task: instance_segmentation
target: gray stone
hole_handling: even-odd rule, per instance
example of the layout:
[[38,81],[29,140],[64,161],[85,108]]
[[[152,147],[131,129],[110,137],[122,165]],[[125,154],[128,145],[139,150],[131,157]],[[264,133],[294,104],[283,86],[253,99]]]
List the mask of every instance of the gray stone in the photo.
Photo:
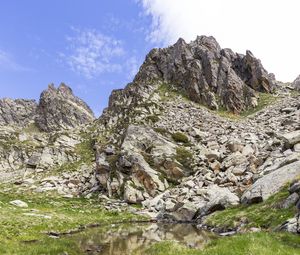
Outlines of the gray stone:
[[12,205],[17,206],[15,207],[27,208],[28,206],[29,205],[25,202],[20,200],[16,200],[8,202]]
[[72,89],[64,84],[62,84],[56,89],[52,83],[41,95],[37,110],[36,122],[40,129],[47,132],[52,131],[56,131],[62,129],[67,129],[76,127],[82,124],[86,124],[94,120],[94,116],[92,111],[87,105],[87,104],[77,97],[73,95]]
[[300,143],[300,130],[296,130],[298,131],[295,131],[287,133],[280,135],[280,136],[284,141],[287,148],[290,148],[294,146],[295,144]]
[[258,202],[265,200],[275,193],[279,191],[287,182],[291,181],[296,178],[300,175],[300,161],[298,161],[282,167],[264,176],[259,179],[242,195],[241,199],[242,203],[252,204]]
[[292,206],[295,206],[297,202],[299,199],[299,195],[297,193],[293,193],[287,198],[286,198],[280,206],[282,208],[286,209]]
[[7,98],[3,98],[5,99],[0,99],[0,125],[14,125],[22,127],[24,127],[30,123],[33,122],[36,114],[37,104],[35,100],[31,100],[17,99],[15,100]]

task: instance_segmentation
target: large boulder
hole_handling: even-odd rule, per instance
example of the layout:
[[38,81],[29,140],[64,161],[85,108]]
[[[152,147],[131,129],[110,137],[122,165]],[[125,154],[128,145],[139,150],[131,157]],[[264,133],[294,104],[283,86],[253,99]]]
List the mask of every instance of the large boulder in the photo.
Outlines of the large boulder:
[[16,100],[11,99],[7,98],[3,98],[5,99],[0,99],[0,125],[14,125],[23,127],[27,125],[31,122],[34,121],[35,116],[37,107],[37,103],[33,100],[16,99]]
[[300,175],[300,161],[297,161],[279,168],[276,170],[264,176],[259,179],[242,195],[241,199],[242,203],[246,204],[250,204],[259,202],[263,201],[267,199],[272,195],[276,193],[288,183]]
[[85,102],[74,95],[70,87],[66,86],[65,84],[61,84],[57,89],[52,84],[48,86],[48,89],[42,92],[37,110],[36,122],[40,129],[47,132],[56,131],[61,129],[65,129],[74,128],[80,125],[89,123],[94,120],[94,115],[92,111]]
[[280,139],[281,138],[284,140],[285,144],[286,147],[290,148],[299,143],[300,143],[300,130],[295,130],[297,131],[290,132],[280,135]]

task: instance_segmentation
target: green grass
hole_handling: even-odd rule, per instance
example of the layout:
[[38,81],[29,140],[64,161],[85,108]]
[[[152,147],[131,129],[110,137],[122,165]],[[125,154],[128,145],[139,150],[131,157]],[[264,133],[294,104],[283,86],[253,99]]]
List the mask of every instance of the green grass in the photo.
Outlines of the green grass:
[[[0,191],[0,254],[64,254],[63,251],[69,254],[80,254],[78,243],[76,243],[71,240],[67,241],[63,239],[51,239],[46,233],[50,231],[59,232],[64,232],[71,229],[75,229],[83,225],[94,223],[106,224],[107,223],[123,221],[140,218],[139,216],[134,215],[124,212],[120,213],[113,211],[106,211],[97,199],[92,199],[76,198],[70,199],[60,198],[51,196],[32,194],[19,194],[12,192],[4,193]],[[10,205],[9,201],[19,199],[29,204],[29,208],[20,208]],[[51,216],[51,220],[39,217],[27,216],[23,213],[34,213],[44,215]]]
[[164,136],[166,136],[170,134],[170,133],[167,129],[163,128],[154,128],[154,131]]
[[278,98],[273,95],[274,94],[264,93],[259,93],[258,105],[256,107],[247,109],[239,114],[235,114],[227,110],[223,107],[219,107],[221,108],[216,112],[222,117],[224,117],[232,120],[236,120],[237,121],[247,117],[256,113],[262,110],[269,105],[270,105],[275,102]]
[[192,153],[185,148],[183,147],[178,147],[177,146],[176,151],[175,159],[185,167],[188,168],[190,168],[192,161],[193,157]]
[[259,93],[259,96],[258,103],[257,107],[249,109],[245,111],[244,111],[240,114],[242,117],[246,117],[250,115],[254,114],[259,111],[263,109],[269,105],[275,102],[277,99],[273,94],[265,93]]
[[216,239],[209,242],[203,250],[187,248],[175,243],[169,242],[161,242],[153,245],[143,254],[148,255],[220,255],[293,255],[300,254],[300,240],[298,236],[287,233],[273,233],[261,232],[259,233],[251,233]]
[[160,119],[158,115],[149,115],[151,116],[147,116],[146,119],[146,120],[151,122],[154,123],[158,122]]
[[177,133],[172,134],[172,137],[175,142],[178,142],[186,144],[189,143],[189,139],[188,138],[185,134],[180,132],[175,132]]
[[276,227],[281,224],[286,220],[293,217],[296,212],[295,206],[292,205],[290,208],[284,209],[279,207],[280,203],[289,195],[288,189],[288,185],[282,189],[282,190],[271,197],[267,200],[261,203],[252,205],[241,205],[221,211],[216,212],[208,217],[205,221],[206,224],[213,226],[224,228],[229,228],[238,226],[241,222],[246,223],[246,228],[254,227],[258,227],[266,229],[271,229]]

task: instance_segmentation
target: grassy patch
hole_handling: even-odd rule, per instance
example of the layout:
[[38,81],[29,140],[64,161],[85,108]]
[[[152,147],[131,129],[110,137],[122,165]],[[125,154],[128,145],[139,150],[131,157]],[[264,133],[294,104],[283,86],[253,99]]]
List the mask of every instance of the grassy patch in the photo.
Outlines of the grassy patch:
[[192,153],[185,148],[183,147],[178,147],[177,146],[176,151],[175,159],[185,167],[188,168],[190,168],[192,161],[193,157]]
[[183,91],[181,91],[177,88],[173,87],[172,85],[167,83],[163,83],[158,89],[158,92],[162,100],[166,101],[172,99],[180,97],[185,100],[190,101],[190,100]]
[[154,128],[154,131],[164,136],[168,136],[166,135],[170,134],[168,130],[164,128]]
[[37,123],[30,123],[30,124],[22,130],[26,133],[41,133],[41,132],[37,125],[35,124]]
[[[48,237],[45,233],[49,231],[62,232],[92,223],[107,223],[119,221],[124,221],[137,218],[137,216],[124,212],[120,213],[113,211],[108,211],[103,208],[99,201],[95,199],[87,199],[79,198],[69,199],[46,196],[44,195],[28,194],[0,193],[0,250],[0,254],[66,254],[62,252],[70,254],[80,254],[78,243],[61,239],[58,240]],[[9,201],[19,199],[29,204],[29,208],[20,208],[9,205]],[[51,219],[34,216],[27,216],[23,213],[31,213],[50,216]]]
[[250,115],[254,114],[259,111],[263,109],[267,106],[275,102],[277,99],[273,94],[267,93],[259,93],[259,96],[258,103],[257,107],[249,109],[245,111],[244,111],[240,114],[242,117],[246,117]]
[[220,238],[212,241],[202,250],[199,250],[187,248],[175,243],[169,242],[161,242],[153,245],[143,254],[150,255],[224,255],[295,255],[300,253],[300,238],[294,235],[286,233],[271,233],[261,232],[259,233],[253,233],[238,235],[231,237]]
[[147,116],[146,119],[148,121],[152,121],[150,122],[155,123],[159,121],[160,119],[158,115],[149,115],[151,116]]
[[246,227],[259,227],[267,229],[269,228],[273,228],[281,224],[286,220],[293,217],[296,213],[295,206],[285,209],[279,207],[280,203],[289,196],[288,186],[282,189],[282,190],[271,197],[267,200],[261,203],[252,205],[241,205],[221,211],[216,212],[208,217],[205,222],[205,223],[209,225],[227,228],[230,227],[235,227],[242,222],[247,223]]
[[239,120],[243,118],[247,117],[254,114],[263,109],[269,105],[275,102],[278,99],[273,94],[267,93],[259,93],[258,105],[256,107],[247,109],[239,114],[235,114],[229,111],[223,107],[219,107],[221,108],[216,112],[222,117],[224,117],[233,120]]
[[175,132],[177,133],[172,134],[172,137],[175,142],[179,142],[182,143],[187,144],[189,141],[188,137],[184,134],[180,132]]

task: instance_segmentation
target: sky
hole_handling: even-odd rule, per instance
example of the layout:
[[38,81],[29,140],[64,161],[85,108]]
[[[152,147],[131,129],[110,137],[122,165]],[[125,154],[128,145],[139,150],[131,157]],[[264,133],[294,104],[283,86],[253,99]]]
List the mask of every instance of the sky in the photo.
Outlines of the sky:
[[298,61],[300,57],[300,35],[299,31],[300,19],[300,0],[294,0],[208,0],[67,0],[9,0],[0,2],[0,97],[38,99],[41,92],[51,83],[58,85],[63,82],[69,85],[77,96],[85,100],[98,117],[107,105],[109,96],[112,90],[125,87],[134,77],[148,52],[155,47],[166,47],[176,42],[180,36],[188,42],[195,39],[197,35],[213,35],[223,48],[231,48],[234,52],[244,53],[248,48],[260,59],[267,70],[275,74],[277,79],[283,81],[293,81],[300,72]]

